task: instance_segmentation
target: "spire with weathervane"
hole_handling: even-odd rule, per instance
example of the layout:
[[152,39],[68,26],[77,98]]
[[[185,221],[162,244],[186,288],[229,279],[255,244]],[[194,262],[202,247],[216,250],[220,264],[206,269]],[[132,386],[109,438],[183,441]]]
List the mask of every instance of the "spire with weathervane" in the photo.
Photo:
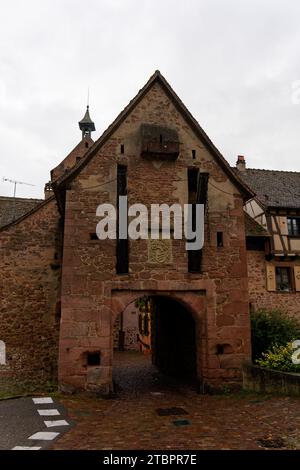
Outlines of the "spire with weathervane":
[[87,109],[85,114],[82,120],[80,121],[79,122],[79,127],[82,132],[82,139],[86,138],[87,137],[91,137],[91,132],[95,131],[95,125],[93,121],[91,120],[89,112],[89,105],[87,105]]

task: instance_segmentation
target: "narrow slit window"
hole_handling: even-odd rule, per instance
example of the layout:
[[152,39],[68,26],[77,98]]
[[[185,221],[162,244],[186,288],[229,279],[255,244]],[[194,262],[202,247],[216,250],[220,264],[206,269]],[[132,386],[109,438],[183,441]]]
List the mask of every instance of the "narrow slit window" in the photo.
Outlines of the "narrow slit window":
[[[199,168],[188,168],[188,201],[191,206],[192,214],[191,213],[192,221],[192,231],[195,232],[197,220],[196,219],[196,205],[201,204],[205,206],[207,201],[208,181],[208,173],[200,173]],[[203,252],[201,248],[200,250],[188,250],[188,271],[192,273],[200,273],[202,266],[202,254]],[[192,242],[194,240],[189,240]]]
[[223,232],[217,232],[217,247],[222,247],[224,246],[223,241]]
[[196,150],[193,149],[192,152],[192,158],[195,159],[196,157]]
[[[191,218],[192,216],[192,230],[195,231],[196,227],[196,212],[197,192],[199,169],[197,168],[189,168],[188,171],[188,201],[191,206],[192,213]],[[201,250],[188,250],[188,271],[192,273],[195,272],[200,272],[201,262]]]
[[127,167],[123,165],[118,165],[117,170],[117,208],[118,212],[117,229],[117,251],[116,256],[117,260],[116,265],[116,270],[117,274],[127,274],[129,269],[128,250],[128,239],[119,239],[119,196],[127,196]]
[[120,150],[121,154],[124,154],[124,144],[121,144]]

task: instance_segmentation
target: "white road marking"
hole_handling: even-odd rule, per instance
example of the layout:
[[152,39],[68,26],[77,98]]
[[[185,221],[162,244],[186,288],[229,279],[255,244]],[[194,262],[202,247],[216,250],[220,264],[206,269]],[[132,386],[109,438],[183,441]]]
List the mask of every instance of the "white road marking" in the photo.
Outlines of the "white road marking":
[[56,438],[60,433],[56,432],[37,432],[28,438],[28,439],[37,440],[52,440]]
[[51,420],[47,421],[44,421],[45,425],[48,427],[65,426],[69,426],[69,423],[65,420]]
[[40,416],[53,416],[60,415],[60,412],[56,409],[46,409],[44,410],[37,410]]
[[44,397],[40,398],[34,398],[32,399],[35,404],[46,404],[53,403],[53,401],[51,397]]
[[15,446],[15,447],[11,449],[13,450],[40,450],[41,448],[42,447],[37,447],[31,446],[33,447],[23,446]]

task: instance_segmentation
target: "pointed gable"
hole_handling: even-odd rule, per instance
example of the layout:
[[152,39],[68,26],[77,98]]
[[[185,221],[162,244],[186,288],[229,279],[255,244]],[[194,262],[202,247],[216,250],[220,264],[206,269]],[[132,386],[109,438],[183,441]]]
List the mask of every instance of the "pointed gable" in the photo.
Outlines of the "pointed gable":
[[64,159],[61,163],[51,170],[51,180],[54,181],[57,179],[62,177],[77,164],[80,159],[86,154],[88,150],[94,143],[92,139],[88,135],[78,143],[75,147]]
[[95,154],[107,141],[118,128],[141,101],[153,86],[157,83],[161,86],[166,94],[180,114],[182,115],[189,126],[212,154],[216,162],[223,170],[227,175],[229,179],[239,190],[245,199],[255,196],[253,192],[233,170],[225,159],[209,138],[196,120],[192,115],[160,72],[157,70],[150,78],[145,85],[123,110],[95,143],[87,152],[81,160],[66,174],[62,175],[54,182],[53,186],[55,191],[62,189],[83,169]]

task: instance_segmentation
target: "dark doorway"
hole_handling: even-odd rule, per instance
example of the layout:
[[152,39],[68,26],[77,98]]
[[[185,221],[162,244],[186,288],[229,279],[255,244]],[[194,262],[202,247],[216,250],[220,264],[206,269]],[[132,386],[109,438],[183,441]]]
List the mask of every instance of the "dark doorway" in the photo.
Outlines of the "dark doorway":
[[161,371],[169,375],[184,379],[196,379],[197,374],[196,361],[196,342],[195,323],[191,314],[178,302],[171,298],[159,297],[155,297],[155,309],[153,314],[152,325],[153,332],[152,336],[153,352],[152,356],[154,365]]

